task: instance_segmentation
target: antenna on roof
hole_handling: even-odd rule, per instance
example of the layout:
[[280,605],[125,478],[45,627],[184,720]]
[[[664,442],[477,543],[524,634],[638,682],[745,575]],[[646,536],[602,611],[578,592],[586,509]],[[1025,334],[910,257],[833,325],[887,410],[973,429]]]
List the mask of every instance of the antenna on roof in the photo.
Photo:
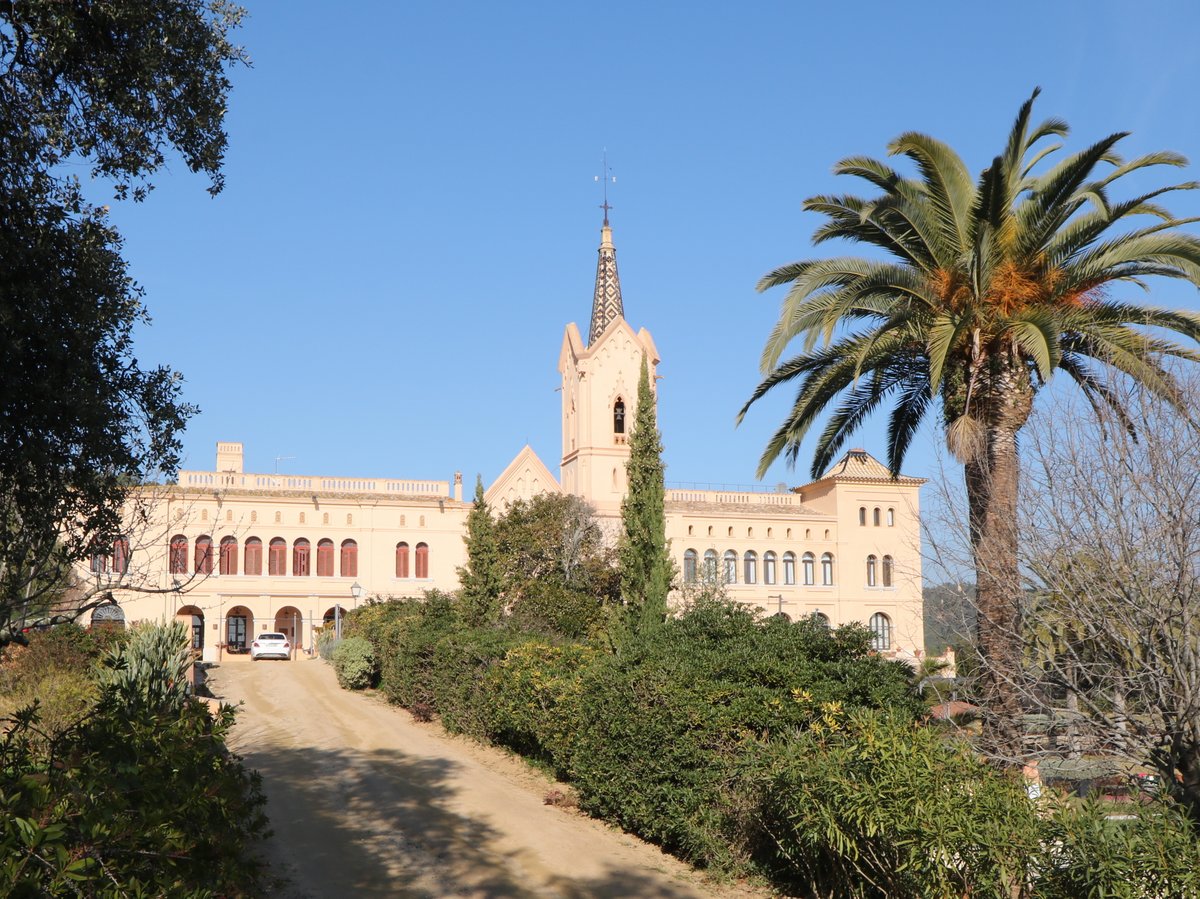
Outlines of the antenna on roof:
[[296,458],[295,456],[276,456],[274,460],[274,473],[277,474],[279,473],[279,464],[281,461],[292,460]]

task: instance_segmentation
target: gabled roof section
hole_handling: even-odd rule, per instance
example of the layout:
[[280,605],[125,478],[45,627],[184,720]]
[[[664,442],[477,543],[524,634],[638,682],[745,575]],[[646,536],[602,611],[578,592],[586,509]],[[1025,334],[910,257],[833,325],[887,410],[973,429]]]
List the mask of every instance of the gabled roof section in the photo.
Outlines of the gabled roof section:
[[573,323],[567,324],[559,357],[559,372],[563,373],[571,362],[575,363],[597,357],[604,347],[623,333],[629,336],[646,354],[648,361],[651,365],[656,365],[661,361],[654,341],[649,331],[643,327],[636,333],[626,320],[622,318],[614,321],[596,341],[587,347],[582,345],[577,325]]
[[589,346],[596,342],[614,321],[624,319],[622,296],[610,226],[606,215],[602,229],[591,319],[588,341]]
[[823,476],[812,483],[819,483],[827,480],[897,484],[905,486],[919,486],[925,483],[926,479],[900,475],[894,478],[886,466],[863,449],[857,448],[850,450],[837,462],[832,465]]
[[561,488],[557,480],[529,445],[527,444],[485,492],[485,500],[492,507],[506,506],[518,499],[528,499],[540,493],[560,493]]

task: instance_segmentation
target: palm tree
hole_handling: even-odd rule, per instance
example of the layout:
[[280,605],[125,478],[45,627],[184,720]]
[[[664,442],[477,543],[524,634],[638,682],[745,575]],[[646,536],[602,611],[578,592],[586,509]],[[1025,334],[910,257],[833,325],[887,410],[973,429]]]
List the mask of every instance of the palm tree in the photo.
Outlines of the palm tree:
[[[1200,340],[1200,316],[1117,300],[1118,289],[1157,276],[1200,283],[1200,239],[1178,229],[1196,218],[1175,218],[1156,201],[1167,192],[1196,189],[1197,183],[1175,184],[1119,202],[1109,196],[1115,181],[1144,168],[1187,164],[1181,155],[1159,151],[1125,162],[1113,150],[1127,134],[1116,133],[1052,165],[1040,165],[1062,146],[1046,140],[1067,135],[1067,123],[1053,118],[1030,127],[1035,92],[1022,106],[1003,150],[975,181],[952,148],[926,134],[905,133],[889,144],[889,155],[909,157],[919,176],[909,178],[877,159],[856,156],[839,162],[834,172],[863,178],[879,192],[874,198],[829,194],[808,199],[803,207],[826,216],[813,242],[842,238],[879,248],[888,258],[843,257],[795,262],[765,275],[757,289],[791,285],[761,359],[764,378],[738,416],[775,387],[796,380],[796,402],[760,457],[759,476],[782,454],[793,465],[805,435],[823,412],[832,411],[817,443],[811,471],[818,477],[867,415],[888,404],[887,463],[895,476],[924,416],[939,406],[948,447],[964,466],[979,609],[978,641],[987,669],[984,683],[993,749],[1002,756],[1019,758],[1019,700],[1012,680],[1020,661],[1020,577],[1017,561],[1018,434],[1031,413],[1034,397],[1058,370],[1067,373],[1095,408],[1112,407],[1131,428],[1108,373],[1125,376],[1173,402],[1177,394],[1165,357],[1200,358],[1164,332]],[[780,361],[793,339],[800,340],[800,355]],[[1149,224],[1128,225],[1134,216],[1149,216]]]

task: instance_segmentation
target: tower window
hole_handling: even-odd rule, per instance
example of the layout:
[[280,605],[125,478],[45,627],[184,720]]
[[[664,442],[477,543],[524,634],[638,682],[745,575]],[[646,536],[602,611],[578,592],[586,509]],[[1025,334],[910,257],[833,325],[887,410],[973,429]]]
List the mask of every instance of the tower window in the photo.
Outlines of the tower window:
[[614,434],[625,434],[625,405],[622,399],[618,398],[614,405]]

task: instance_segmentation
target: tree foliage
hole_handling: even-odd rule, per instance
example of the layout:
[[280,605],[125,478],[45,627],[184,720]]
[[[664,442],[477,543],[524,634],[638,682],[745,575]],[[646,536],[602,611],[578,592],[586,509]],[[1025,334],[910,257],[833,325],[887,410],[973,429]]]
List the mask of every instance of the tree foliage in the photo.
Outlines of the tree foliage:
[[622,520],[623,532],[619,547],[619,561],[622,594],[636,626],[645,626],[661,621],[666,613],[666,602],[671,580],[672,564],[667,548],[665,529],[665,496],[661,438],[656,425],[656,400],[649,381],[647,358],[643,352],[638,388],[636,416],[629,442],[630,456],[627,466],[627,493],[622,502]]
[[505,602],[516,626],[579,637],[585,635],[601,618],[604,606],[619,599],[619,579],[612,552],[591,508],[578,496],[547,493],[513,503],[495,524]]
[[61,586],[55,574],[111,542],[122,530],[121,506],[129,486],[177,467],[181,429],[193,410],[180,400],[181,377],[166,367],[144,368],[133,355],[132,330],[147,319],[140,289],[129,276],[118,231],[108,222],[107,208],[92,205],[65,165],[82,163],[113,183],[118,197],[143,198],[171,152],[177,152],[191,170],[209,175],[211,193],[219,192],[226,137],[223,127],[230,65],[245,57],[228,39],[243,12],[223,0],[118,0],[102,3],[0,2],[0,352],[5,372],[0,391],[0,587],[0,642],[9,635],[11,622]]
[[467,565],[458,569],[460,584],[459,594],[466,620],[474,626],[496,623],[501,613],[501,594],[503,587],[500,570],[500,560],[495,521],[485,498],[481,476],[477,476],[473,508],[467,517],[467,534],[463,537],[467,551]]
[[[1133,425],[1108,374],[1111,369],[1170,400],[1177,391],[1163,357],[1197,358],[1195,350],[1172,339],[1172,332],[1192,341],[1200,337],[1200,315],[1140,305],[1118,295],[1155,277],[1200,283],[1200,239],[1180,229],[1193,220],[1174,217],[1158,200],[1170,192],[1196,189],[1196,182],[1167,185],[1123,199],[1112,193],[1118,182],[1131,183],[1152,167],[1185,165],[1178,153],[1154,152],[1126,161],[1115,150],[1127,134],[1115,133],[1052,164],[1046,162],[1060,146],[1046,141],[1067,135],[1067,123],[1055,118],[1031,122],[1035,93],[1021,108],[1002,151],[976,179],[950,146],[925,134],[904,133],[889,145],[890,155],[907,157],[917,168],[916,178],[868,156],[844,159],[834,172],[864,180],[877,192],[873,196],[823,195],[807,199],[804,208],[826,217],[813,240],[845,239],[882,252],[886,259],[846,257],[793,262],[764,276],[758,289],[791,285],[761,359],[764,378],[741,412],[778,386],[797,383],[795,402],[761,456],[760,475],[781,454],[794,462],[811,427],[828,409],[832,411],[818,439],[811,470],[819,476],[866,417],[889,404],[887,462],[895,474],[927,413],[939,407],[948,446],[964,465],[979,607],[978,645],[988,664],[984,684],[993,749],[1008,758],[1019,755],[1017,698],[1004,676],[1019,665],[1018,618],[1021,586],[1017,560],[1018,435],[1032,411],[1034,397],[1056,372],[1066,373],[1094,408],[1112,408],[1125,426]],[[784,351],[797,340],[801,353],[784,361]]]

